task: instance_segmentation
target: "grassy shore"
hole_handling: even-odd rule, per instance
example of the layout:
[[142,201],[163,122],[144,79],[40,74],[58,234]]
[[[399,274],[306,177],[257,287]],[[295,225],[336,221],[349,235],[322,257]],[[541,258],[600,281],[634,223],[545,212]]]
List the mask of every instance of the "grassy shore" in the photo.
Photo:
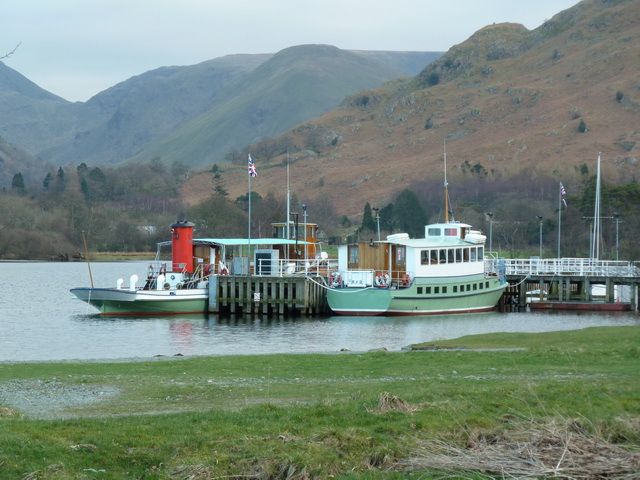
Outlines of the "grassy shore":
[[484,464],[464,461],[465,452],[478,454],[478,449],[525,442],[556,427],[566,442],[549,461],[562,470],[579,438],[597,444],[608,468],[640,462],[640,327],[611,327],[538,334],[499,334],[468,337],[431,345],[432,350],[397,353],[375,352],[363,354],[237,356],[159,359],[137,362],[0,364],[0,478],[33,479],[101,478],[190,479],[237,478],[282,479],[328,478],[361,479],[431,478],[454,474],[470,478],[488,478],[508,469],[504,461]]

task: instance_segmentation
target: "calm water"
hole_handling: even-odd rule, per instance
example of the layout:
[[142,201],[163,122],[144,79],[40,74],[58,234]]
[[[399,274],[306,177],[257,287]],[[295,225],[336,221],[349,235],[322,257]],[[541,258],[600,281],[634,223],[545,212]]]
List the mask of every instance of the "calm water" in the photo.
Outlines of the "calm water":
[[[76,299],[69,292],[69,288],[89,285],[87,265],[83,263],[18,263],[0,262],[0,361],[145,358],[161,355],[255,354],[293,352],[336,352],[341,350],[362,351],[379,348],[398,350],[411,343],[461,337],[470,334],[494,332],[534,332],[575,329],[597,326],[640,324],[639,317],[635,315],[557,314],[495,314],[425,317],[336,317],[288,320],[272,319],[219,318],[215,315],[145,318],[100,318],[92,307]],[[115,286],[117,277],[123,277],[127,285],[130,274],[136,273],[143,279],[148,262],[92,263],[95,286]]]

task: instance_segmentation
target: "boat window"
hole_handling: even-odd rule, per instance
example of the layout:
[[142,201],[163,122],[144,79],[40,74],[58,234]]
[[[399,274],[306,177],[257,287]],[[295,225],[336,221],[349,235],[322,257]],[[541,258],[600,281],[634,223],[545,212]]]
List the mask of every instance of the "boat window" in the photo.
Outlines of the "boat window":
[[455,228],[445,228],[445,236],[458,236],[458,232],[457,228],[453,227]]
[[459,249],[455,249],[456,262],[458,263],[462,262],[462,249],[458,248]]
[[429,286],[425,287],[425,292],[426,294],[430,294],[431,292],[431,288],[432,287]]
[[458,289],[457,285],[454,285],[453,288],[453,293],[457,293]]
[[485,287],[488,288],[489,288],[489,283],[487,280],[485,283]]
[[428,228],[428,236],[440,236],[441,234],[441,229],[439,228]]
[[476,248],[474,247],[473,246],[470,250],[470,260],[471,262],[475,262],[476,260]]
[[471,286],[472,285],[468,284],[466,286],[466,291],[470,291],[471,290]]
[[429,263],[429,250],[421,250],[421,265],[428,265]]
[[423,288],[424,287],[417,287],[417,292],[418,294],[422,294]]
[[397,264],[402,265],[406,264],[405,263],[405,247],[403,246],[398,246],[396,250],[396,260]]
[[474,291],[477,290],[477,286],[478,287],[476,283],[473,284],[473,289]]
[[438,251],[436,250],[430,250],[430,263],[433,264],[438,264]]
[[478,261],[482,261],[484,258],[483,247],[478,247]]
[[440,263],[445,263],[447,262],[446,249],[441,249],[439,252],[439,257]]
[[464,248],[463,251],[463,261],[465,262],[469,262],[469,248]]
[[443,286],[442,289],[442,293],[445,294],[447,293],[447,286]]
[[441,287],[435,286],[434,289],[434,294],[439,294],[439,288]]
[[357,264],[359,261],[359,249],[358,245],[350,245],[348,248],[348,253],[349,263],[352,264]]
[[448,249],[448,263],[454,263],[454,249]]
[[483,289],[484,288],[484,284],[482,283],[483,282],[479,283],[479,289]]

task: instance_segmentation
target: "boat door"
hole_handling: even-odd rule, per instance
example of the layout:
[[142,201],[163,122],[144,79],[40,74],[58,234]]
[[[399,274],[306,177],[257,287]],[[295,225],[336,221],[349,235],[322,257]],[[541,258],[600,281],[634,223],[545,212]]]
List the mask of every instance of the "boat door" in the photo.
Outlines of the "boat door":
[[403,278],[406,273],[406,247],[403,245],[391,245],[391,263],[392,277],[393,281],[399,282]]

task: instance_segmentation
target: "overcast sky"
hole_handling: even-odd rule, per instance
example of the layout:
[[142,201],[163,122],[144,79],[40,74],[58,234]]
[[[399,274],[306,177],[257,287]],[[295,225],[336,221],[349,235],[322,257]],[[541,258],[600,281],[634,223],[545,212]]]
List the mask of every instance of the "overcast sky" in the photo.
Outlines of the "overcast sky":
[[3,0],[0,4],[0,55],[13,49],[18,42],[22,42],[17,51],[3,62],[42,87],[68,100],[84,101],[99,92],[130,77],[161,66],[193,64],[229,54],[276,52],[289,46],[313,43],[331,44],[343,49],[425,51],[444,51],[463,41],[481,27],[496,22],[518,22],[532,30],[557,13],[575,4],[576,0],[172,0]]

